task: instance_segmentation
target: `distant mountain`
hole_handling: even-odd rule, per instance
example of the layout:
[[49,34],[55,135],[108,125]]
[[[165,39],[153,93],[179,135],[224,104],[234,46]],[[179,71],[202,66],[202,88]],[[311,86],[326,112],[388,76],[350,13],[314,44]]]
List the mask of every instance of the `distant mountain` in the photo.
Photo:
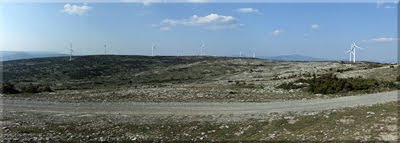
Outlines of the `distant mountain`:
[[8,61],[12,60],[27,59],[35,58],[48,57],[54,57],[67,56],[69,55],[54,52],[42,51],[0,51],[0,61]]
[[280,61],[327,61],[329,60],[325,59],[310,57],[301,55],[296,55],[297,54],[293,55],[284,55],[278,56],[264,57],[261,58],[265,59]]

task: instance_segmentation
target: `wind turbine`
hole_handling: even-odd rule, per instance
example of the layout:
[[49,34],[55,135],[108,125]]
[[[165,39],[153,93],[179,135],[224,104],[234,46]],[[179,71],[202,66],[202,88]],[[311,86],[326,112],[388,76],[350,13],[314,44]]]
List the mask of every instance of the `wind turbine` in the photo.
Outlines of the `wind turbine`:
[[242,56],[242,52],[240,50],[240,54],[239,55],[241,59]]
[[108,45],[104,44],[104,55],[107,55],[107,46]]
[[203,56],[203,51],[205,47],[204,41],[203,44],[202,42],[200,49],[201,47],[201,51],[200,55]]
[[151,52],[151,56],[154,56],[154,50],[156,49],[156,45],[154,43],[151,49],[152,51]]
[[72,43],[70,43],[70,48],[69,46],[70,54],[69,61],[73,60],[72,59],[73,50],[72,47]]
[[352,46],[351,47],[353,54],[353,63],[357,62],[356,61],[356,50],[357,48],[361,50],[364,49],[356,45],[357,44],[353,42]]
[[183,51],[179,51],[179,56],[183,56]]
[[253,58],[256,58],[256,53],[254,49],[253,50]]
[[346,53],[349,53],[349,62],[352,62],[353,51],[351,47],[350,50],[346,51]]

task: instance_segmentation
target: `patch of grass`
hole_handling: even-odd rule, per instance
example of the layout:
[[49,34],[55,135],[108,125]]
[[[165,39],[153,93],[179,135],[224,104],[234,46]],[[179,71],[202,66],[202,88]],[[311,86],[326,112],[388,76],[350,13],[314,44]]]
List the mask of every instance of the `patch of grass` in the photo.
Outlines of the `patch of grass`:
[[[310,79],[300,79],[294,82],[284,83],[278,86],[278,88],[287,89],[296,89],[306,87],[306,91],[316,94],[327,94],[346,93],[352,91],[372,91],[383,88],[387,88],[392,89],[396,88],[396,86],[393,82],[383,81],[379,81],[375,79],[365,79],[360,77],[352,78],[339,78],[333,74],[325,74],[318,77],[314,76]],[[301,83],[307,83],[305,84],[299,84]]]
[[39,85],[29,84],[21,87],[21,92],[26,93],[34,93],[49,92],[53,92],[53,90],[47,85]]
[[298,83],[291,82],[287,83],[283,83],[277,87],[280,88],[288,90],[293,89],[297,89],[307,87],[307,85],[302,83]]
[[14,84],[8,83],[3,83],[0,90],[1,90],[1,93],[6,94],[16,94],[21,92],[19,91],[15,88]]
[[264,86],[253,84],[255,83],[248,83],[245,81],[235,81],[234,87],[239,88],[243,88],[258,89],[262,89],[263,87]]
[[43,130],[39,128],[31,127],[14,127],[16,128],[12,128],[11,131],[16,133],[25,134],[41,133],[43,132]]

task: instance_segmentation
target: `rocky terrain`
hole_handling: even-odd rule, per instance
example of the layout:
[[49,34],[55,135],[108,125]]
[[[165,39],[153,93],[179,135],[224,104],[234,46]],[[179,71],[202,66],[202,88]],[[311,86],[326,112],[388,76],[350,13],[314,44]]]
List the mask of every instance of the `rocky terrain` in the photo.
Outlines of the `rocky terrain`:
[[[351,63],[343,62],[283,62],[246,58],[212,57],[180,57],[110,56],[87,56],[75,57],[70,62],[67,57],[48,58],[8,61],[2,63],[3,77],[3,84],[1,98],[1,138],[3,142],[77,142],[100,141],[116,142],[131,141],[299,141],[390,141],[398,140],[397,115],[398,104],[393,97],[399,85],[398,65],[366,62]],[[174,105],[157,112],[158,103]],[[179,104],[190,105],[185,111],[193,110],[193,112],[180,112]],[[327,94],[320,94],[317,89],[328,89],[333,92]],[[236,107],[224,107],[225,104],[244,105]],[[169,110],[172,114],[164,114],[163,110]],[[386,100],[387,94],[390,93],[390,100]],[[265,107],[257,105],[269,103]],[[333,80],[326,83],[326,79]]]
[[[16,88],[22,88],[30,84],[48,86],[55,92],[44,92],[33,94],[27,93],[4,95],[8,97],[49,101],[78,102],[92,101],[96,102],[119,101],[162,102],[166,101],[187,102],[198,102],[202,101],[213,102],[227,101],[232,102],[262,102],[319,98],[329,98],[347,95],[359,94],[361,91],[351,91],[339,94],[323,95],[312,93],[299,89],[286,89],[278,88],[279,85],[301,79],[309,79],[314,75],[318,76],[330,73],[336,74],[340,78],[357,77],[362,75],[364,79],[373,78],[384,81],[394,82],[397,74],[397,65],[371,63],[365,62],[356,64],[341,62],[278,62],[265,60],[211,57],[155,57],[133,56],[86,56],[82,57],[76,57],[71,62],[66,58],[44,58],[3,62],[3,73],[5,82],[15,84]],[[378,92],[392,90],[391,88],[377,88],[370,92]]]
[[228,115],[224,114],[218,115],[147,115],[117,114],[99,114],[65,113],[49,112],[45,113],[16,111],[3,111],[1,121],[2,132],[1,137],[4,142],[35,142],[39,141],[52,142],[66,141],[71,142],[104,141],[114,142],[117,141],[340,141],[338,142],[347,141],[353,142],[358,141],[394,141],[398,139],[398,133],[397,122],[398,118],[397,111],[398,106],[397,102],[391,102],[384,104],[380,104],[369,107],[348,108],[327,110],[318,112],[311,111],[309,112],[291,113],[251,114]]

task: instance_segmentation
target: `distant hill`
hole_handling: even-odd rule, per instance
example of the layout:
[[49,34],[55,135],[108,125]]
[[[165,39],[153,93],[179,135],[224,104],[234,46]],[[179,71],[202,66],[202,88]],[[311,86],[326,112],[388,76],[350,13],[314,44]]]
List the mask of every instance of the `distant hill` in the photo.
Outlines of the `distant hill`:
[[261,58],[270,60],[281,61],[327,61],[329,60],[325,59],[310,57],[301,55],[296,55],[297,54],[293,55],[287,55],[275,56],[265,57],[261,57]]
[[48,57],[53,57],[68,56],[67,54],[63,54],[54,52],[42,51],[0,51],[0,61],[8,61],[12,60],[27,59],[37,58]]
[[[58,57],[38,58],[19,60],[3,61],[3,81],[9,83],[19,83],[23,84],[28,82],[35,83],[42,83],[49,84],[55,89],[77,89],[98,87],[103,88],[99,85],[109,86],[120,85],[132,86],[130,85],[149,85],[153,86],[157,84],[167,83],[201,82],[204,80],[209,80],[238,70],[236,64],[220,65],[225,61],[229,61],[234,58],[216,57],[207,57],[193,56],[189,57],[165,56],[157,56],[153,57],[149,56],[115,55],[92,55],[88,56],[74,56],[71,61],[65,57]],[[248,70],[246,68],[242,70]]]

